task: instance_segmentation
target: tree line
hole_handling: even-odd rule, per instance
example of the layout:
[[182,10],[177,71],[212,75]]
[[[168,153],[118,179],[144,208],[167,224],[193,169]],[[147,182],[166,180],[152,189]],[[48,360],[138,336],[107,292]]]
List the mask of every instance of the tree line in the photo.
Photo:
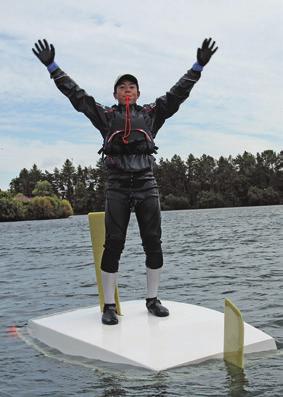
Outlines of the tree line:
[[[245,151],[234,158],[232,156],[215,159],[211,156],[203,154],[200,158],[190,153],[185,161],[178,155],[174,155],[171,160],[161,158],[155,167],[154,172],[159,186],[161,206],[163,210],[201,208],[283,204],[283,152],[277,153],[272,150],[266,150],[261,153],[254,155]],[[20,193],[25,197],[40,196],[56,196],[62,200],[68,200],[71,204],[75,214],[83,214],[93,211],[99,211],[104,210],[104,196],[107,173],[102,160],[97,161],[96,168],[75,166],[71,160],[67,159],[60,170],[57,166],[52,172],[40,170],[35,163],[29,171],[25,168],[20,171],[19,175],[10,182],[9,194],[14,196]]]

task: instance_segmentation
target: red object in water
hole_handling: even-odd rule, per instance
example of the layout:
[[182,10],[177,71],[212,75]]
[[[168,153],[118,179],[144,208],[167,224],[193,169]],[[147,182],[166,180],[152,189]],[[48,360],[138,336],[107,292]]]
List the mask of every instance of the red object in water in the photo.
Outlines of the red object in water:
[[13,326],[8,327],[7,329],[7,333],[12,336],[17,336],[17,327],[13,325]]

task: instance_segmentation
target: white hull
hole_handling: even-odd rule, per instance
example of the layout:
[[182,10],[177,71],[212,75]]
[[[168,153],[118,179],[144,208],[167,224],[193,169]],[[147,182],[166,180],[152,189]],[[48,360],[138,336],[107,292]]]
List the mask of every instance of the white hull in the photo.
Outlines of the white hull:
[[[136,366],[158,371],[203,361],[213,358],[223,358],[224,330],[224,314],[204,307],[171,301],[161,301],[170,310],[170,317],[158,318],[148,313],[145,307],[145,301],[127,301],[122,304],[123,316],[119,316],[119,324],[112,326],[102,325],[101,320],[101,314],[99,306],[84,308],[30,320],[28,327],[29,333],[35,338],[67,355],[80,356],[93,359]],[[245,323],[244,332],[244,352],[249,353],[276,350],[276,345],[274,339],[265,333]]]

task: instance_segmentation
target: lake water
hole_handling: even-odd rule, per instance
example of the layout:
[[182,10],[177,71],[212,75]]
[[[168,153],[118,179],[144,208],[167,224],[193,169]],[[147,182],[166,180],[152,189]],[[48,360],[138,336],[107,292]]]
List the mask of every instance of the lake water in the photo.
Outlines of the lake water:
[[[228,366],[221,360],[212,360],[196,365],[155,373],[136,368],[128,368],[95,362],[75,360],[38,345],[34,346],[26,333],[26,324],[29,319],[61,311],[98,304],[98,299],[89,233],[87,216],[75,216],[68,219],[6,223],[0,223],[0,339],[0,396],[26,397],[41,396],[63,397],[80,396],[115,397],[130,396],[162,397],[181,396],[283,396],[283,363],[282,359],[283,335],[283,206],[258,207],[162,212],[163,232],[162,238],[165,262],[160,291],[160,298],[201,305],[224,312],[224,297],[229,297],[242,311],[245,321],[259,328],[274,337],[279,351],[245,356],[245,370],[241,371]],[[121,300],[144,299],[146,290],[144,258],[134,213],[132,214],[126,246],[120,263],[119,288]],[[8,331],[15,325],[19,328],[21,338]]]

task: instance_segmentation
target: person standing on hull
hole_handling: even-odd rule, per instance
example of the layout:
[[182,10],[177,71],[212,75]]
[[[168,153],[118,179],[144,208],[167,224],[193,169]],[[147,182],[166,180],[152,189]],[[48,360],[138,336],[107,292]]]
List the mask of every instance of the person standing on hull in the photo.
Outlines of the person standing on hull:
[[47,68],[58,89],[68,98],[76,110],[85,114],[100,132],[104,141],[101,150],[108,173],[106,190],[105,217],[106,236],[101,266],[105,303],[102,316],[102,323],[109,325],[118,324],[114,296],[117,279],[120,257],[124,247],[131,210],[135,211],[146,259],[147,289],[146,308],[152,314],[159,317],[164,317],[170,315],[168,309],[162,305],[158,297],[158,291],[161,271],[163,264],[163,257],[161,245],[161,222],[159,197],[157,185],[153,172],[153,168],[155,160],[153,156],[157,149],[154,142],[157,133],[167,119],[177,112],[180,106],[189,96],[191,90],[200,77],[203,69],[217,49],[214,41],[210,38],[204,40],[201,48],[197,49],[197,61],[166,94],[156,99],[153,103],[141,106],[136,103],[140,95],[138,79],[130,73],[118,77],[114,84],[114,98],[119,102],[111,107],[100,105],[94,98],[81,88],[54,62],[55,54],[54,46],[48,43],[46,39],[38,41],[32,51]]

